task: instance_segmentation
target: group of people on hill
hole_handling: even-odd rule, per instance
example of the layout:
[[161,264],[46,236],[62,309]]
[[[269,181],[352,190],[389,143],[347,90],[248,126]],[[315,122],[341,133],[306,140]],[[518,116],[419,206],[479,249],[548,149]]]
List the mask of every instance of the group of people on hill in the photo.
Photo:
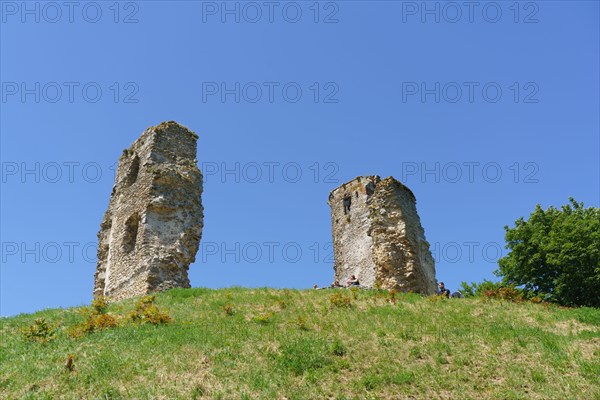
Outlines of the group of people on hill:
[[[324,289],[343,288],[360,287],[360,283],[358,279],[355,275],[351,275],[351,276],[346,282],[345,286],[340,284],[338,280],[336,280],[330,285],[328,287],[320,288],[315,284],[313,288],[316,289]],[[437,296],[443,296],[447,298],[463,298],[463,295],[459,292],[451,293],[451,291],[445,287],[444,281],[438,284]]]
[[459,292],[458,291],[453,293],[448,289],[445,286],[444,282],[440,282],[438,285],[438,289],[437,294],[439,296],[444,296],[447,298],[463,298],[464,296]]
[[[351,275],[351,276],[346,282],[345,286],[340,284],[338,280],[336,280],[330,285],[328,287],[320,288],[315,284],[313,288],[316,289],[324,289],[343,288],[360,287],[360,283],[358,279],[355,275]],[[461,298],[464,296],[459,292],[451,293],[451,291],[445,287],[444,281],[438,284],[437,296],[443,296],[447,298]]]
[[315,284],[313,288],[316,289],[325,289],[342,288],[359,287],[360,283],[358,279],[355,275],[352,275],[346,282],[345,286],[340,284],[338,280],[336,280],[330,285],[328,287],[320,288]]

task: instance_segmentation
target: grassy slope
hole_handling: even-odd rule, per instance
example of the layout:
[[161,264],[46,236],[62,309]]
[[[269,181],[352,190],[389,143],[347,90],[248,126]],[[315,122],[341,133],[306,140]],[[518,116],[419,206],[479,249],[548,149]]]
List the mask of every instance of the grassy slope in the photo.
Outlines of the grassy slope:
[[[463,299],[437,301],[412,294],[399,295],[396,305],[386,302],[385,292],[360,291],[351,308],[331,307],[330,296],[335,293],[353,296],[349,290],[313,290],[305,291],[231,288],[219,290],[198,289],[174,290],[157,295],[157,305],[176,318],[172,324],[160,326],[125,326],[75,339],[67,337],[65,329],[83,319],[76,309],[50,310],[0,320],[0,398],[90,398],[189,399],[197,398],[238,399],[395,399],[480,398],[600,399],[600,309],[566,309],[552,306]],[[21,336],[19,327],[30,325],[38,316],[62,324],[57,338],[47,343],[29,343]],[[133,308],[134,300],[111,305],[109,312],[123,314]],[[69,373],[64,367],[67,354],[75,355],[74,370]],[[268,322],[259,322],[253,318],[268,311],[274,313]],[[233,304],[235,313],[230,317],[222,310],[225,304]]]

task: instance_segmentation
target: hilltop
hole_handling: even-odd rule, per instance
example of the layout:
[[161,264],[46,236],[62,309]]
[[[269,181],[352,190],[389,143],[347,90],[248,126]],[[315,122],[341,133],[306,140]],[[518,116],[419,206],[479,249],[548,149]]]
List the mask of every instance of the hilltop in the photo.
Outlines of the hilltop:
[[[68,336],[69,328],[83,321],[81,308],[55,309],[0,320],[0,398],[53,399],[437,399],[493,398],[504,399],[600,399],[600,310],[591,308],[564,308],[547,304],[517,303],[485,298],[467,299],[446,299],[374,290],[290,290],[233,288],[216,290],[196,288],[171,290],[157,295],[155,304],[174,319],[167,324],[127,324],[74,338]],[[20,331],[40,318],[57,327],[55,337],[47,342],[30,341]],[[136,299],[110,304],[107,311],[112,315],[127,315],[134,307]]]

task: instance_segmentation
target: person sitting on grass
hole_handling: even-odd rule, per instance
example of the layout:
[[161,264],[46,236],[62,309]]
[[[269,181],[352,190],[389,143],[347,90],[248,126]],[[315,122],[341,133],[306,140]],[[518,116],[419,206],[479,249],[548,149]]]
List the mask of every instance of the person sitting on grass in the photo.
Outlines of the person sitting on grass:
[[450,290],[446,288],[444,282],[440,282],[438,286],[438,290],[437,294],[440,296],[445,296],[446,298],[450,298],[451,294]]
[[347,281],[347,287],[357,286],[361,285],[359,283],[358,277],[357,279],[355,275],[352,275]]
[[330,285],[330,288],[340,288],[344,287],[338,282],[340,281],[336,280]]

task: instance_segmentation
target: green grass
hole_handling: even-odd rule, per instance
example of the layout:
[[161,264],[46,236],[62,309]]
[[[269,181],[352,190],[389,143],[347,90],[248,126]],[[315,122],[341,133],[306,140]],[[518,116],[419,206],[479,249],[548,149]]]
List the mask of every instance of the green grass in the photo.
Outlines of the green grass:
[[[88,334],[77,340],[68,336],[66,330],[84,320],[77,309],[44,310],[34,314],[0,319],[0,399],[395,399],[436,399],[440,398],[485,399],[600,399],[600,310],[588,308],[571,309],[546,305],[479,299],[457,299],[443,300],[411,294],[397,294],[395,304],[389,301],[389,295],[384,291],[306,290],[243,289],[239,288],[212,290],[199,288],[173,290],[157,295],[156,305],[174,318],[173,322],[163,325],[127,325]],[[28,340],[20,330],[31,325],[37,317],[59,327],[53,338],[45,342]],[[135,307],[133,299],[108,306],[108,313],[125,315]],[[64,367],[68,356],[73,358],[72,371]]]

